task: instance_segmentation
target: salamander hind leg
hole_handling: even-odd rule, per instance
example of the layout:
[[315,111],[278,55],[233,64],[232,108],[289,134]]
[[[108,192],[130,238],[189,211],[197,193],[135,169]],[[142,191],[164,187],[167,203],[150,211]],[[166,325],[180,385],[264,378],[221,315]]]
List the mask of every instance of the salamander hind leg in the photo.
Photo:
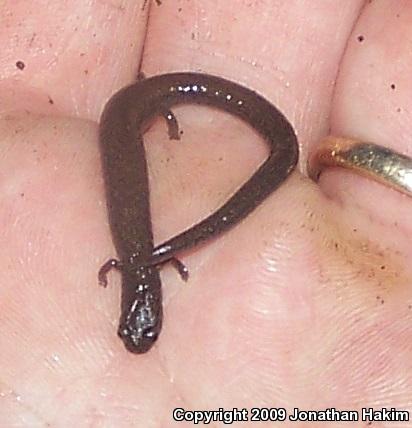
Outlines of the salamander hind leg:
[[[165,119],[167,126],[169,139],[174,140],[180,140],[180,136],[181,132],[176,118],[173,112],[169,109],[161,108],[160,115]],[[146,74],[140,70],[137,75],[137,80],[138,82],[142,81],[146,79]]]
[[[174,140],[180,140],[180,132],[176,117],[171,110],[164,108],[160,108],[160,115],[165,119],[167,127],[167,132],[169,135],[169,139]],[[140,70],[137,74],[137,81],[140,82],[147,79],[145,72]]]
[[172,265],[177,271],[181,277],[183,281],[187,281],[189,277],[189,272],[187,267],[178,259],[174,257],[170,260],[170,261]]
[[162,117],[166,120],[166,122],[168,129],[168,133],[169,139],[174,140],[180,140],[180,132],[178,123],[176,118],[172,111],[165,109],[161,110],[161,112]]

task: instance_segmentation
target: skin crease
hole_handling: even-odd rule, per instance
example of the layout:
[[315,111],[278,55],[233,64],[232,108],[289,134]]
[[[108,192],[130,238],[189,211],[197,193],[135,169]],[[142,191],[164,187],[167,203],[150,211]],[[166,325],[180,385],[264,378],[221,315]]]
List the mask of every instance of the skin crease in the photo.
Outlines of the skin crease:
[[[180,256],[192,274],[186,285],[169,266],[162,271],[165,317],[161,338],[150,353],[138,356],[127,353],[115,334],[120,296],[120,276],[112,273],[108,290],[98,287],[95,274],[103,261],[114,254],[105,211],[97,138],[97,120],[106,100],[119,88],[134,80],[140,60],[147,75],[183,70],[202,71],[232,79],[261,93],[278,107],[295,126],[301,146],[301,167],[318,140],[328,132],[374,141],[410,155],[411,69],[412,10],[407,1],[340,2],[328,1],[223,1],[166,2],[146,8],[142,15],[141,4],[105,2],[43,2],[42,7],[8,1],[4,2],[4,25],[0,26],[2,46],[1,75],[1,111],[0,182],[1,259],[0,287],[0,419],[5,426],[71,426],[75,423],[96,426],[176,427],[170,416],[173,407],[208,409],[254,406],[357,409],[364,406],[412,408],[412,299],[410,287],[410,199],[347,172],[327,171],[318,186],[297,172],[240,225],[212,243]],[[183,107],[173,110],[184,133],[180,142],[169,142],[163,121],[158,120],[145,136],[152,189],[152,214],[156,244],[165,240],[216,208],[265,156],[265,145],[247,128],[220,112]],[[337,427],[363,426],[344,422],[321,425]],[[14,65],[19,59],[27,65],[22,71]]]

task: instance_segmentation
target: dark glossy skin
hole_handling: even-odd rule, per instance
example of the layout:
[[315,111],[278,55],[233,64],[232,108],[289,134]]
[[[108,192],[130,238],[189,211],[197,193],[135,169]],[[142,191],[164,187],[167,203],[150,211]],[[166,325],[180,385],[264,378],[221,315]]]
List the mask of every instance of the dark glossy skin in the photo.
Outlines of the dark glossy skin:
[[[174,73],[152,77],[122,89],[109,100],[102,115],[100,126],[100,144],[110,224],[114,243],[120,261],[110,260],[99,271],[99,281],[106,286],[106,273],[114,266],[122,271],[122,303],[120,323],[118,332],[128,350],[137,353],[147,352],[158,337],[162,323],[161,286],[157,265],[174,259],[175,254],[208,239],[216,236],[232,227],[252,211],[289,176],[295,167],[298,159],[298,148],[295,133],[286,118],[269,102],[251,90],[219,77],[195,73]],[[142,136],[146,124],[154,117],[160,114],[167,118],[170,138],[178,139],[178,128],[176,120],[170,110],[173,105],[187,103],[207,105],[221,109],[241,118],[257,131],[269,143],[270,155],[252,176],[222,207],[199,223],[154,249],[151,219],[146,159]],[[181,273],[186,273],[179,265]]]

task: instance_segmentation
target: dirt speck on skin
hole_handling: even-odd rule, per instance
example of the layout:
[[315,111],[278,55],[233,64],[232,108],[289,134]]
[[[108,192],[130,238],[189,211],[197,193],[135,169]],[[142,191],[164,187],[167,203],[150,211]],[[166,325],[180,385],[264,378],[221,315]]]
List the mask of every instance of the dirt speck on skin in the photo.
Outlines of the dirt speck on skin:
[[340,238],[340,245],[337,247],[336,237],[333,239],[327,239],[325,243],[326,248],[334,246],[335,250],[335,256],[339,251],[338,255],[342,264],[342,268],[347,267],[351,268],[361,282],[372,287],[379,285],[383,285],[383,289],[392,290],[399,286],[405,286],[410,277],[403,274],[404,269],[398,257],[394,257],[394,252],[390,249],[382,249],[379,244],[372,242],[370,239],[358,237],[343,236],[343,231],[339,230]]
[[307,207],[308,213],[305,217],[304,229],[317,232],[311,234],[317,254],[317,269],[320,285],[318,293],[331,294],[332,301],[344,301],[349,305],[368,307],[376,307],[376,300],[377,290],[379,290],[379,301],[382,303],[398,305],[403,303],[406,309],[412,302],[409,291],[412,273],[407,268],[408,262],[401,252],[380,241],[378,235],[375,242],[374,237],[367,235],[367,231],[343,224],[339,220],[339,211],[342,207],[334,207],[330,209]]

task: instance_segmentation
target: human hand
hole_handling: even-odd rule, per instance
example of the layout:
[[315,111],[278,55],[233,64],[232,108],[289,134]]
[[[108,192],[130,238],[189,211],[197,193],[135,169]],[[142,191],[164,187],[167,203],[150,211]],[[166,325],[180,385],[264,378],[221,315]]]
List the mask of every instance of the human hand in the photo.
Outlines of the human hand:
[[[305,160],[322,136],[330,132],[371,141],[405,152],[410,106],[409,49],[411,9],[406,2],[289,2],[260,1],[190,2],[164,0],[161,6],[151,5],[146,34],[147,7],[142,12],[141,4],[45,2],[43,7],[7,1],[1,35],[3,40],[0,211],[2,222],[0,366],[0,420],[4,426],[99,424],[106,426],[180,426],[172,420],[172,408],[201,409],[275,407],[310,409],[412,408],[410,324],[412,303],[407,259],[409,251],[408,198],[348,172],[326,170],[318,187],[305,177]],[[270,198],[233,230],[209,244],[181,256],[191,272],[187,285],[168,267],[162,271],[165,313],[164,327],[158,343],[149,353],[138,356],[127,353],[116,334],[119,312],[120,278],[114,274],[106,291],[97,286],[97,270],[103,261],[114,254],[107,222],[97,140],[97,121],[104,104],[113,92],[134,80],[140,64],[147,75],[183,70],[207,72],[234,80],[257,91],[278,106],[295,127],[301,147],[301,173],[295,172]],[[232,117],[213,110],[183,106],[174,110],[184,134],[181,142],[170,142],[161,120],[145,135],[151,182],[152,213],[156,242],[161,242],[214,210],[256,167],[265,156],[266,145],[245,126]],[[347,421],[330,425],[351,427]],[[20,60],[25,64],[23,71],[15,65]]]

